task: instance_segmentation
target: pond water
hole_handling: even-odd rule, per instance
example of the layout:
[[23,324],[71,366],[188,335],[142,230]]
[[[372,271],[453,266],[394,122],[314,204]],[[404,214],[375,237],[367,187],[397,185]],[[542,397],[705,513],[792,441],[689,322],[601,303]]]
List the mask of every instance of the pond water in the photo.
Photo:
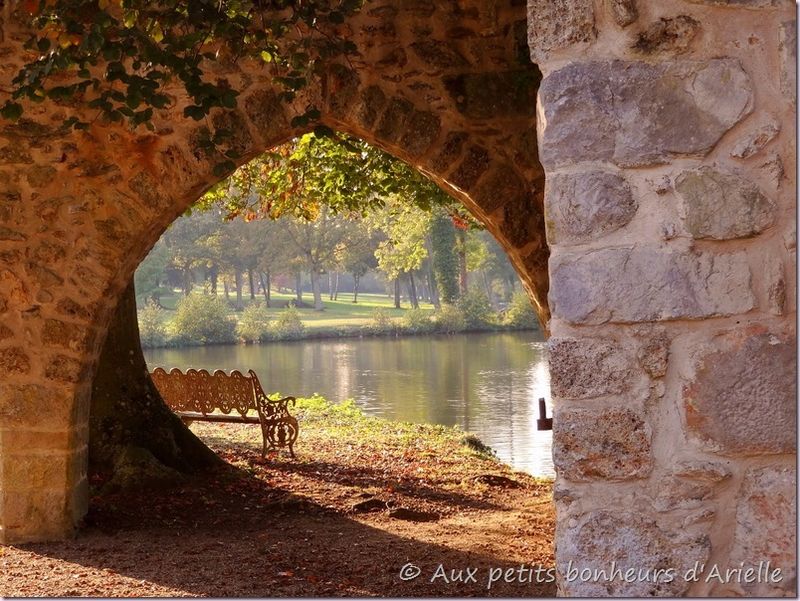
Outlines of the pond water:
[[539,332],[514,332],[392,338],[350,338],[281,342],[250,346],[215,346],[174,349],[147,349],[144,355],[150,367],[240,370],[254,369],[268,394],[275,391],[298,397],[319,393],[332,402],[352,398],[366,413],[394,420],[459,426],[474,433],[504,461],[534,475],[554,476],[551,455],[551,432],[536,431],[539,397],[546,397],[550,413],[549,373],[544,339]]

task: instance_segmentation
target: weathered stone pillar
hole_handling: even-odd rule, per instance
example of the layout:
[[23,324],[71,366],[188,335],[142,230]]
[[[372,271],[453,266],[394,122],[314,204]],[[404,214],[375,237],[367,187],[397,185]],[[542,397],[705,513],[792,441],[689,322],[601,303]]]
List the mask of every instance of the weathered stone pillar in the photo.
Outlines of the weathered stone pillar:
[[[703,0],[655,2],[624,0],[560,2],[529,0],[529,46],[544,76],[539,95],[539,155],[546,172],[545,208],[550,259],[551,356],[557,518],[556,551],[559,593],[567,595],[785,595],[795,590],[795,285],[794,4],[789,2]],[[755,582],[723,574],[727,568],[754,567],[768,560],[781,579],[760,577]],[[705,566],[695,581],[688,569]],[[582,571],[605,569],[607,576]],[[613,561],[623,572],[611,573]]]

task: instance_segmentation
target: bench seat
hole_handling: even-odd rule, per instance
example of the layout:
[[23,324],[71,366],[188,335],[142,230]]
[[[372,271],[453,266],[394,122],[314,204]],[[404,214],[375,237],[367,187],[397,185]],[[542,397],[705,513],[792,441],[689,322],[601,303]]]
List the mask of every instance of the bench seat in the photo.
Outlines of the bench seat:
[[289,405],[295,405],[295,398],[269,399],[264,392],[254,371],[249,369],[247,376],[238,371],[233,371],[229,374],[219,369],[212,374],[205,370],[188,369],[185,373],[176,368],[167,371],[159,366],[149,375],[167,405],[185,422],[200,421],[226,423],[260,424],[262,431],[262,457],[266,456],[268,450],[286,447],[294,458],[293,447],[299,433],[299,423],[289,412]]

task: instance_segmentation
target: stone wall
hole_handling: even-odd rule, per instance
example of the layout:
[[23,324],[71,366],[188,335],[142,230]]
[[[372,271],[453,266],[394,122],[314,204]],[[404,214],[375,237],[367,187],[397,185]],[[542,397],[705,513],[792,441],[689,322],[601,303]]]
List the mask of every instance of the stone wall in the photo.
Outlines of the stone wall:
[[[529,0],[527,20],[523,2],[374,0],[344,26],[362,53],[350,63],[331,65],[322,81],[291,106],[281,105],[260,65],[219,65],[216,74],[244,91],[236,112],[211,118],[233,130],[244,161],[298,133],[290,119],[312,101],[323,109],[321,122],[381,146],[421,170],[473,211],[505,247],[546,323],[551,309],[551,363],[555,410],[558,587],[565,594],[785,593],[794,585],[795,335],[794,6],[782,0],[596,0]],[[199,126],[181,118],[184,100],[176,93],[174,106],[157,114],[154,135],[96,122],[88,132],[62,132],[58,126],[70,115],[92,116],[76,103],[29,105],[22,122],[0,124],[0,518],[0,538],[6,542],[64,537],[87,510],[86,453],[90,384],[110,316],[134,269],[170,223],[212,183],[215,160],[196,145]],[[581,582],[570,578],[571,566],[609,568],[612,560],[638,568],[771,562],[785,571],[781,583]],[[6,89],[25,55],[14,19],[2,23],[0,82]]]
[[[557,521],[556,550],[560,593],[570,595],[787,595],[796,591],[795,527],[796,391],[795,206],[795,6],[780,0],[730,1],[528,0],[531,57],[544,73],[538,99],[540,158],[546,172],[545,219],[550,247],[551,369],[554,410]],[[632,568],[676,568],[676,577],[626,583],[625,577],[587,581],[573,569],[610,569],[612,562]],[[780,582],[720,582],[712,570],[756,566],[762,561],[782,570]],[[693,583],[683,577],[698,561],[706,572]]]

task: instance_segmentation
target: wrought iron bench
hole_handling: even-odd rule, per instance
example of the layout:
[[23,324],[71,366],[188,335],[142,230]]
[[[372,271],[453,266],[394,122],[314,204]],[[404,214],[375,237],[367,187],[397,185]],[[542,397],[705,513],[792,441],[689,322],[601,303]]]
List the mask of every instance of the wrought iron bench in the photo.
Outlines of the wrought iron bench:
[[249,370],[247,377],[237,370],[228,374],[218,369],[212,374],[205,370],[189,369],[185,374],[176,368],[166,371],[162,368],[156,368],[150,375],[156,387],[168,406],[186,423],[193,421],[257,424],[261,425],[263,441],[262,458],[268,450],[288,447],[290,454],[294,457],[293,447],[298,435],[299,428],[297,420],[287,411],[289,404],[295,405],[294,396],[272,401],[266,396],[254,371]]

